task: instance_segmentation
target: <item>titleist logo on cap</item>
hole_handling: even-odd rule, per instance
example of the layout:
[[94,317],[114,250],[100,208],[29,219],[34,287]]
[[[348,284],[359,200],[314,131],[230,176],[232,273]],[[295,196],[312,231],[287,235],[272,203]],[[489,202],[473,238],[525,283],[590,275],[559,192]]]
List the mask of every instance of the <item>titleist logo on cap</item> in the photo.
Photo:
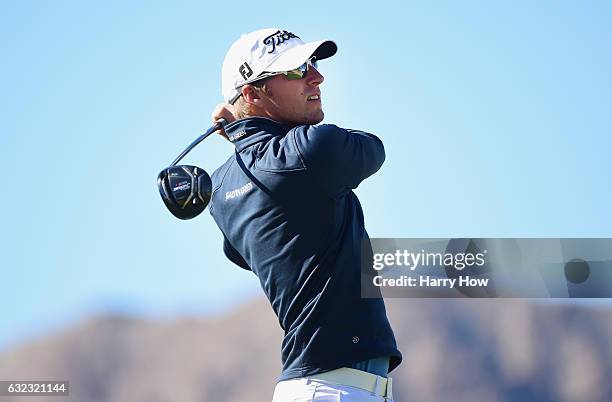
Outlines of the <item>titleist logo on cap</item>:
[[276,50],[276,46],[281,44],[286,41],[292,38],[300,38],[289,31],[282,30],[278,30],[277,32],[266,37],[263,41],[265,45],[271,46],[271,50],[267,53],[272,53]]

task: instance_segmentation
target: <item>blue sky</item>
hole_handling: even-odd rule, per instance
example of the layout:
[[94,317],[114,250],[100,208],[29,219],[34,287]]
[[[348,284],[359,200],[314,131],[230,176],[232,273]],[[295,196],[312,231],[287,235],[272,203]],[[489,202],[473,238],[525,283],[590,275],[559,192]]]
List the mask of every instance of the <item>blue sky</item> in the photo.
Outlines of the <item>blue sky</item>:
[[[198,2],[108,2],[97,4],[59,1],[6,3],[0,16],[1,75],[0,120],[0,153],[7,176],[0,200],[1,216],[0,349],[61,327],[96,312],[108,310],[155,316],[220,312],[260,293],[256,278],[225,261],[221,248],[221,237],[208,212],[189,222],[177,221],[164,208],[155,185],[156,174],[208,125],[210,112],[220,100],[220,68],[226,50],[240,34],[265,27],[282,27],[307,40],[334,39],[340,48],[336,56],[319,64],[326,80],[321,89],[327,122],[377,133],[385,142],[388,159],[380,172],[356,190],[366,211],[366,224],[371,237],[612,237],[610,202],[612,111],[612,6],[606,2],[371,2],[367,5],[336,2],[278,3],[232,3],[231,9]],[[184,160],[212,171],[232,153],[232,145],[217,137],[207,140]]]

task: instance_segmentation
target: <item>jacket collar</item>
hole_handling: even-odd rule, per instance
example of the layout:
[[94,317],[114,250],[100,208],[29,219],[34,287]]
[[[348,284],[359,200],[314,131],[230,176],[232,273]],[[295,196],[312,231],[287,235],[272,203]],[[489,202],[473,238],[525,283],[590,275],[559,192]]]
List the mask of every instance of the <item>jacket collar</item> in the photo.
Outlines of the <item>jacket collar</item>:
[[273,137],[286,134],[291,128],[276,121],[262,117],[250,117],[238,120],[229,124],[224,128],[229,140],[235,145],[237,151],[239,152],[248,147],[260,142],[268,141]]

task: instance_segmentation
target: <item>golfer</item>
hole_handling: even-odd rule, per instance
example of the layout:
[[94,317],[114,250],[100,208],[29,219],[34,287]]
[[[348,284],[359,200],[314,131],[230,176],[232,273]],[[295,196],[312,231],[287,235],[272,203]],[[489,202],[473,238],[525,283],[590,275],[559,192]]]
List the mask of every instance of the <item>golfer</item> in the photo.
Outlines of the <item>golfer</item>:
[[363,212],[358,199],[352,190],[381,167],[385,157],[383,143],[374,135],[329,124],[318,125],[324,119],[321,88],[324,78],[316,66],[318,62],[335,55],[337,44],[328,40],[306,43],[289,31],[275,28],[259,30],[242,36],[229,48],[222,67],[222,93],[226,103],[217,106],[211,116],[214,121],[224,117],[227,121],[224,136],[235,145],[235,153],[212,174],[213,194],[209,206],[210,212],[224,236],[223,250],[229,259],[257,276],[284,332],[281,352],[283,367],[274,392],[273,402],[308,401],[392,401],[392,386],[388,373],[400,364],[402,358],[387,318],[383,300],[360,298],[360,260],[362,245],[371,248],[364,224]]

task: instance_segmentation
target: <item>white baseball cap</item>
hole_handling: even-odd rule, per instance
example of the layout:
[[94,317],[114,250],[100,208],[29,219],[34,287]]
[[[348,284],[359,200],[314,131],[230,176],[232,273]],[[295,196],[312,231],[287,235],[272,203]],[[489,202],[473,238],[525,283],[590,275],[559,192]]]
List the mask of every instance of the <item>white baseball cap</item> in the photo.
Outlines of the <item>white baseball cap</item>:
[[232,44],[225,57],[222,69],[222,95],[226,102],[234,103],[241,93],[240,88],[244,85],[256,81],[264,73],[273,73],[291,70],[299,67],[314,56],[318,61],[332,56],[337,52],[337,45],[332,41],[326,40],[304,43],[299,37],[288,31],[275,28],[268,28],[244,34]]

